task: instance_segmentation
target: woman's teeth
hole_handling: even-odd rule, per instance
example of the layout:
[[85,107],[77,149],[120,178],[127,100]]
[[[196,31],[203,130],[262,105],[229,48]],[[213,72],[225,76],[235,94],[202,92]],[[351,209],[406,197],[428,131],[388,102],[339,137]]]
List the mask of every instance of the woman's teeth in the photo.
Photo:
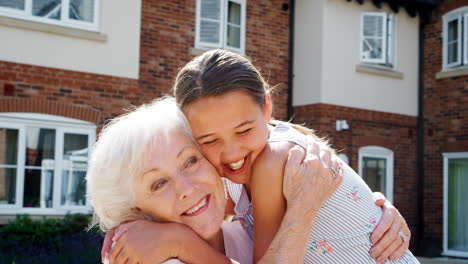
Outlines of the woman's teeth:
[[205,197],[199,204],[194,207],[190,209],[183,213],[186,215],[189,215],[195,213],[197,211],[206,204],[207,200],[207,197]]
[[234,163],[229,163],[229,167],[233,170],[237,170],[241,168],[243,166],[244,162],[245,159],[243,159],[239,161]]

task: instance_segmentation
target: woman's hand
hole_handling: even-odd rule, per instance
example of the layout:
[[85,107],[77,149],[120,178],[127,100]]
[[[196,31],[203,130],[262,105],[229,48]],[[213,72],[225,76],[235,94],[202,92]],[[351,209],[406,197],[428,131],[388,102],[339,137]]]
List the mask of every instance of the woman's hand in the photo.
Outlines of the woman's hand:
[[[325,152],[321,149],[319,145],[308,145],[307,156],[303,149],[297,146],[291,149],[289,155],[286,165],[283,180],[283,194],[287,201],[288,211],[291,208],[299,208],[300,211],[314,213],[319,210],[325,201],[331,196],[341,183],[343,178],[340,166],[332,169],[325,164],[322,159],[330,159]],[[330,165],[334,163],[329,161]]]
[[[179,256],[182,244],[178,239],[187,237],[187,227],[179,224],[171,223],[157,223],[145,220],[138,220],[122,224],[115,229],[112,241],[115,243],[110,251],[109,258],[110,264],[131,263],[137,263],[141,264],[150,263],[160,263],[170,258],[174,258]],[[107,246],[105,242],[103,247]]]
[[[379,223],[371,235],[371,241],[374,246],[370,249],[370,255],[378,261],[380,262],[390,257],[391,260],[395,260],[402,256],[409,247],[410,237],[411,239],[411,233],[405,220],[394,206],[389,202],[385,198],[382,193],[373,193],[376,205],[381,206],[383,211],[382,217]],[[401,231],[403,235],[399,235]]]

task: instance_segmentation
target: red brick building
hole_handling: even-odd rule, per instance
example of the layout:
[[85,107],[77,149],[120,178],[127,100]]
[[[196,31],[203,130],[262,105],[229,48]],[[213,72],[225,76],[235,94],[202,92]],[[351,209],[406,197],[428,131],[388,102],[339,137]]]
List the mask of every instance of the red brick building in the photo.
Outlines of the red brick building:
[[[179,1],[105,1],[93,0],[83,1],[80,6],[69,5],[41,6],[31,5],[31,0],[4,3],[0,8],[0,37],[2,41],[2,52],[0,56],[0,133],[2,154],[0,164],[0,216],[4,221],[19,213],[27,213],[33,215],[62,215],[68,212],[89,212],[89,206],[84,197],[86,191],[84,183],[87,151],[94,141],[96,134],[105,121],[122,113],[131,105],[137,105],[170,92],[177,70],[194,57],[207,49],[217,47],[231,49],[247,56],[259,67],[270,83],[277,86],[275,115],[280,118],[286,118],[286,109],[289,55],[289,5],[283,1],[203,1],[199,0]],[[120,18],[124,15],[126,19],[123,24]]]
[[88,150],[105,121],[124,112],[130,105],[138,105],[169,92],[177,70],[195,56],[210,48],[227,48],[247,56],[275,89],[275,117],[309,125],[331,141],[340,154],[367,182],[373,189],[381,191],[399,208],[412,230],[412,249],[426,255],[468,257],[468,232],[465,226],[467,197],[457,186],[466,186],[468,150],[468,96],[465,84],[468,60],[467,13],[468,0],[420,0],[408,1],[386,0],[337,0],[253,1],[249,0],[117,1],[84,0],[79,6],[68,3],[41,6],[31,0],[22,0],[0,4],[0,158],[0,219],[4,221],[19,213],[35,215],[62,215],[68,212],[89,212],[84,183]]

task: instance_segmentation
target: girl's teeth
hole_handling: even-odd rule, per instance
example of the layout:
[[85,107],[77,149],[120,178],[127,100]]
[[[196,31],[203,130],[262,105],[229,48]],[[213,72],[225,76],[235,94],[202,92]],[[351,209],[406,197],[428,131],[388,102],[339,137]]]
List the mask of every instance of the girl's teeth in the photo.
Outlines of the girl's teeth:
[[244,163],[244,160],[246,159],[243,159],[239,161],[234,163],[229,163],[229,167],[233,170],[237,170],[241,168]]
[[187,215],[189,215],[195,213],[197,211],[206,204],[207,198],[205,197],[200,203],[191,209],[188,210],[184,213]]

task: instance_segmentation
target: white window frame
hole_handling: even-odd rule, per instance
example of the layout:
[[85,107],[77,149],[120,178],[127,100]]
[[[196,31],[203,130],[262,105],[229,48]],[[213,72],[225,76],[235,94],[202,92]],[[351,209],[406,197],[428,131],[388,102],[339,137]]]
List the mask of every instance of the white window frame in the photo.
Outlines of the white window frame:
[[453,159],[468,158],[468,152],[450,152],[448,153],[442,153],[443,159],[443,178],[444,176],[443,183],[443,220],[443,250],[442,254],[447,256],[460,257],[468,257],[468,252],[463,252],[451,250],[448,249],[448,185],[449,159]]
[[[70,212],[77,213],[90,213],[91,209],[91,204],[89,200],[88,189],[86,191],[86,201],[84,206],[69,206],[60,204],[61,194],[61,184],[62,174],[64,134],[66,133],[87,135],[89,150],[94,145],[96,136],[96,125],[92,123],[76,119],[69,118],[45,114],[27,113],[0,113],[0,127],[5,128],[19,129],[18,141],[18,155],[15,204],[0,204],[0,214],[21,214],[44,215],[63,215]],[[36,127],[48,129],[55,129],[55,158],[53,185],[53,203],[52,208],[46,208],[42,207],[34,208],[23,207],[24,184],[24,180],[26,141],[25,132],[27,127]]]
[[[240,54],[245,54],[245,45],[246,23],[246,0],[217,0],[220,1],[220,38],[218,43],[204,42],[200,40],[201,8],[201,0],[197,0],[196,7],[196,15],[195,38],[195,47],[200,49],[223,48],[231,50]],[[226,42],[227,38],[227,33],[228,23],[227,19],[228,9],[228,2],[233,2],[239,4],[241,7],[241,14],[240,37],[240,48],[228,46]]]
[[383,147],[377,146],[366,146],[359,148],[359,155],[358,153],[359,159],[358,166],[359,176],[363,177],[363,157],[376,158],[381,158],[386,159],[386,167],[385,192],[384,194],[389,201],[393,203],[393,187],[394,177],[393,173],[394,161],[394,154],[392,150]]
[[94,0],[93,15],[93,22],[88,22],[75,20],[69,18],[69,8],[70,0],[62,0],[61,7],[61,18],[58,20],[45,18],[32,15],[32,0],[25,0],[25,6],[24,10],[20,10],[12,8],[0,7],[0,16],[5,16],[40,23],[76,28],[89,31],[93,31],[98,32],[99,30],[100,4],[101,0]]
[[[454,10],[447,13],[442,17],[443,23],[443,58],[443,71],[448,71],[462,67],[467,69],[468,65],[468,6],[467,6]],[[458,19],[458,34],[459,38],[458,53],[458,57],[456,62],[450,64],[447,62],[448,58],[448,24],[452,21]]]
[[[388,68],[395,68],[396,56],[396,30],[395,15],[384,12],[362,12],[360,20],[360,30],[359,59],[361,63],[382,66]],[[383,55],[382,59],[363,58],[363,53],[364,27],[364,17],[368,15],[371,16],[380,16],[385,21],[382,25],[383,38],[382,43],[382,53]]]

